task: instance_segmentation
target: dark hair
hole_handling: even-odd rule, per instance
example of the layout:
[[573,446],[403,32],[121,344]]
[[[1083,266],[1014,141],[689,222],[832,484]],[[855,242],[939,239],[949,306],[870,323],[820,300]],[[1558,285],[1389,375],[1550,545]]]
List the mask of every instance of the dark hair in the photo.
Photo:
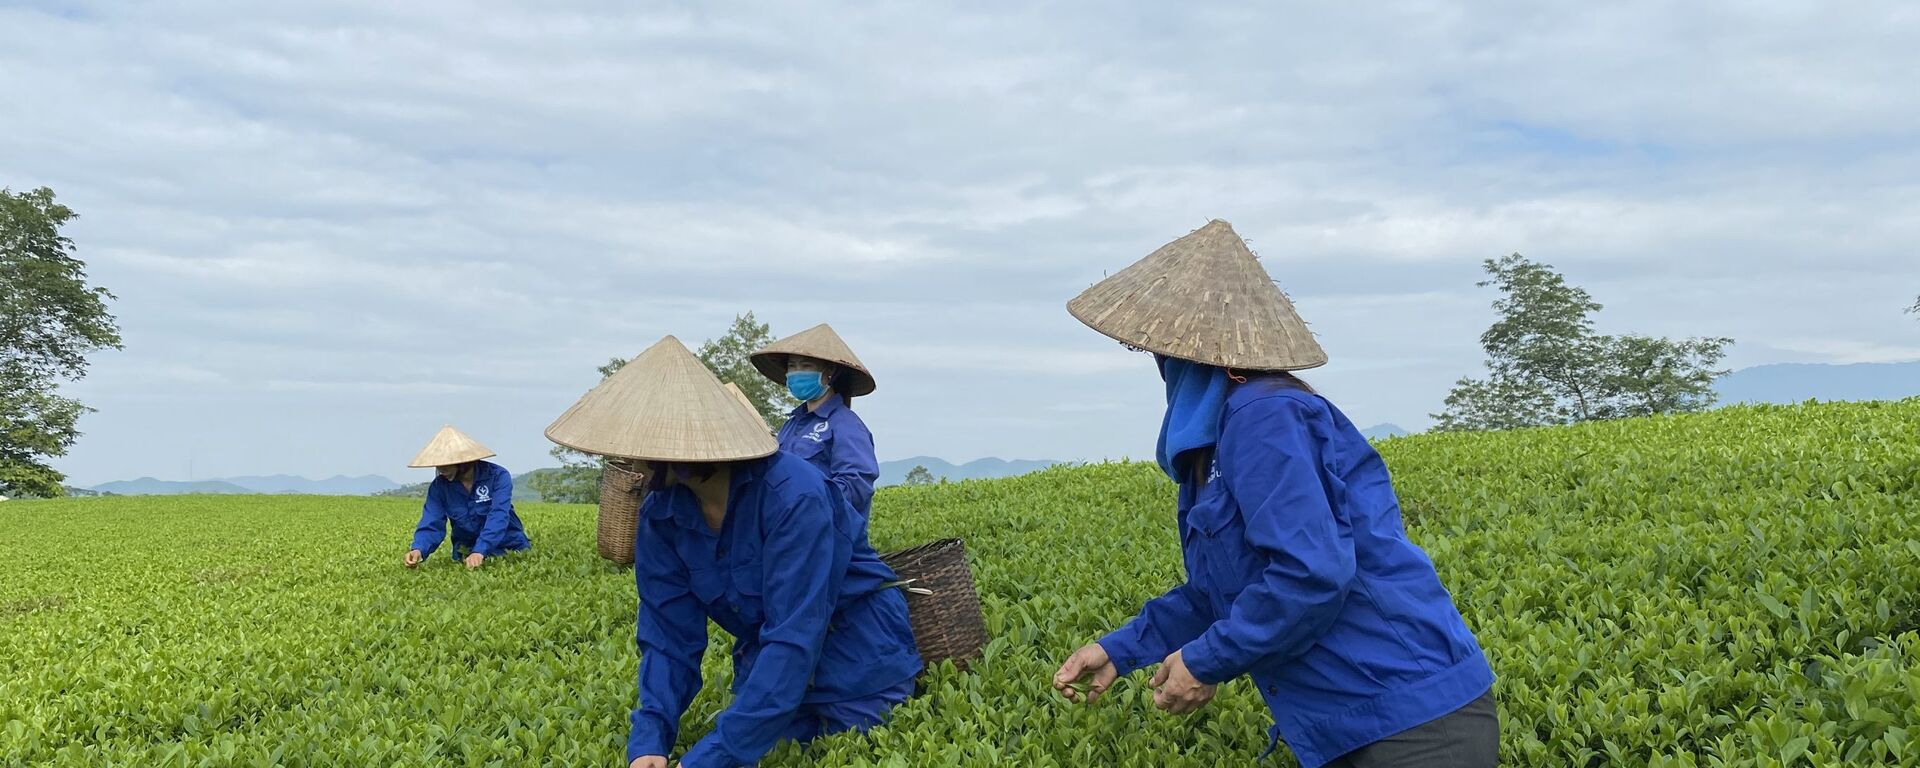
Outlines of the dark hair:
[[834,391],[841,396],[843,406],[851,410],[853,406],[854,396],[849,392],[850,384],[855,379],[851,368],[837,363],[829,363],[836,368],[835,374],[830,381],[830,385]]
[[1283,384],[1306,392],[1310,394],[1318,394],[1316,390],[1303,379],[1291,372],[1283,371],[1276,374]]

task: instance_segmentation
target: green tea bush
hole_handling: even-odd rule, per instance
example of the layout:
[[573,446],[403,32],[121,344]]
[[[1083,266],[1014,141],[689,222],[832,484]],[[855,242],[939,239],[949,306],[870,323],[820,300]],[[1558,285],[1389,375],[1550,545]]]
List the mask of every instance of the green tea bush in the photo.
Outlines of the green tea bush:
[[[1412,537],[1430,553],[1498,673],[1505,763],[1516,766],[1920,765],[1920,634],[1920,399],[1902,402],[1735,408],[1707,414],[1493,434],[1436,435],[1390,440],[1380,447],[1396,475]],[[620,765],[634,691],[633,576],[593,556],[591,507],[523,504],[522,513],[536,548],[467,573],[441,556],[415,572],[398,567],[418,503],[391,499],[295,497],[144,497],[0,504],[0,765]],[[1248,685],[1230,682],[1202,713],[1180,719],[1152,709],[1143,671],[1093,708],[1070,705],[1052,694],[1048,679],[1066,653],[1118,624],[1181,577],[1169,482],[1150,464],[1063,467],[1015,479],[888,489],[876,501],[872,537],[883,550],[953,535],[965,536],[994,640],[971,673],[938,668],[883,729],[777,749],[765,766],[1204,766],[1247,764],[1264,748],[1268,714]],[[722,633],[706,659],[707,686],[685,719],[683,746],[710,728],[730,678]]]

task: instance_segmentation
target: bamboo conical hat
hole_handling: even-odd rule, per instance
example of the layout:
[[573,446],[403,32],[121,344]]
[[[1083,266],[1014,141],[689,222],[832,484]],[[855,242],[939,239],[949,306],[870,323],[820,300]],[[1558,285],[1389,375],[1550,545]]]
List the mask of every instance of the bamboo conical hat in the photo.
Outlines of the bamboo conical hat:
[[764,376],[784,386],[786,380],[788,355],[795,355],[827,361],[846,369],[852,380],[843,395],[856,397],[868,395],[876,389],[876,383],[871,373],[857,357],[841,337],[828,324],[823,324],[775,342],[752,354],[751,361]]
[[1165,245],[1134,264],[1092,286],[1067,304],[1070,313],[1090,328],[1133,347],[1176,358],[1244,371],[1281,371],[1311,369],[1325,364],[1328,358],[1290,302],[1228,222],[1215,220],[1190,234]]
[[445,425],[413,459],[407,466],[415,468],[435,467],[459,464],[491,457],[497,455],[477,441],[450,425]]
[[762,419],[743,410],[738,399],[676,338],[668,335],[588,392],[546,429],[544,434],[555,443],[591,454],[651,461],[715,462],[760,458],[774,453],[778,447]]
[[759,409],[753,404],[748,396],[734,382],[725,382],[725,388],[760,421],[763,427],[771,434],[773,429],[766,423],[764,417],[760,414]]

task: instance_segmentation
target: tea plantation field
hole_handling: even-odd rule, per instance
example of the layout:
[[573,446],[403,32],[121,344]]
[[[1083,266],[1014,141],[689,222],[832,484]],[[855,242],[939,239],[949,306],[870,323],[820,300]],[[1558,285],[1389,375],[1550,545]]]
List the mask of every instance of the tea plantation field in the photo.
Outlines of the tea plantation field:
[[[1902,402],[1728,409],[1705,415],[1488,435],[1421,436],[1384,443],[1415,540],[1430,552],[1498,673],[1506,765],[1920,765],[1920,480],[1920,399]],[[398,566],[418,507],[406,500],[303,497],[170,497],[0,503],[0,765],[620,765],[634,686],[632,575],[594,557],[592,508],[526,504],[521,512],[537,549],[467,573],[441,555],[416,572]],[[1229,684],[1202,714],[1180,719],[1153,711],[1143,672],[1091,709],[1059,701],[1047,683],[1062,656],[1120,622],[1179,577],[1170,485],[1148,464],[1055,468],[1015,479],[883,491],[875,505],[874,540],[884,550],[951,535],[966,536],[995,641],[973,673],[939,670],[883,730],[778,750],[765,766],[1202,766],[1250,764],[1263,748],[1268,716],[1247,684]],[[686,742],[707,728],[728,682],[723,642],[707,658],[708,687],[687,717]]]

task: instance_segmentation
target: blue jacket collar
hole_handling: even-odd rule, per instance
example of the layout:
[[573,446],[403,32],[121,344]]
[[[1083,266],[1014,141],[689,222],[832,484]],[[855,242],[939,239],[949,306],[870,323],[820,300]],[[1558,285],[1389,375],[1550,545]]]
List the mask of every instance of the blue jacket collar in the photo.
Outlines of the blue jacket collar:
[[843,397],[836,392],[828,395],[818,409],[810,411],[805,403],[801,403],[791,412],[790,416],[797,417],[810,412],[824,419],[829,418],[835,413],[845,407]]

